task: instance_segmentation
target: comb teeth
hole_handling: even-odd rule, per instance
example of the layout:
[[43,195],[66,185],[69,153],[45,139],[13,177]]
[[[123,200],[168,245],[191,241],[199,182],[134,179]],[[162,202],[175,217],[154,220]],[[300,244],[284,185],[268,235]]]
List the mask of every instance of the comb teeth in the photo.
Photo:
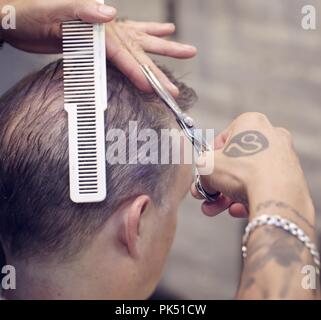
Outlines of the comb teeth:
[[72,21],[63,23],[64,87],[65,108],[68,113],[69,141],[70,198],[76,203],[104,201],[106,195],[106,178],[104,112],[107,106],[106,81],[106,67],[105,44],[104,25],[95,25],[77,21]]
[[95,111],[95,77],[94,44],[94,25],[85,23],[78,21],[71,21],[63,24],[63,41],[64,63],[64,80],[65,102],[67,104],[76,104],[80,106],[86,104],[90,104],[92,111]]

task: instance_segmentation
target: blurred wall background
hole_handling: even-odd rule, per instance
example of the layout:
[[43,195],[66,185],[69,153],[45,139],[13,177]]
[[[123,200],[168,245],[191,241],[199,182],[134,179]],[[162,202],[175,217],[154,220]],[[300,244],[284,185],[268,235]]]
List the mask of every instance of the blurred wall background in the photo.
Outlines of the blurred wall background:
[[[174,21],[177,25],[176,40],[187,42],[196,45],[199,50],[198,57],[190,61],[181,61],[156,58],[171,68],[176,75],[194,87],[199,96],[199,103],[192,112],[198,123],[205,128],[214,128],[219,132],[241,112],[256,111],[266,113],[275,125],[287,127],[293,133],[296,147],[302,161],[318,214],[321,209],[320,191],[321,187],[321,13],[321,3],[315,0],[199,0],[117,0],[109,1],[117,7],[120,16],[138,20],[159,21]],[[177,235],[158,293],[161,296],[196,299],[231,299],[236,291],[241,263],[240,256],[240,240],[243,222],[234,220],[226,215],[210,219],[200,214],[200,203],[188,197],[182,207],[179,219]],[[0,53],[0,94],[12,85],[24,75],[40,67],[56,57],[21,53],[7,46]],[[304,31],[301,27],[301,7],[307,4],[313,4],[317,10],[317,31]],[[319,214],[318,222],[319,228],[321,221]]]

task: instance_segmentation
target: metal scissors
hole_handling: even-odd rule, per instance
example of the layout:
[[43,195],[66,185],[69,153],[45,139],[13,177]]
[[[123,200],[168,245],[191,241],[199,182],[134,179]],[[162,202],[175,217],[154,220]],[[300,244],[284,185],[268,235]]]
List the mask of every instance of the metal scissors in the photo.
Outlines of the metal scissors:
[[[206,141],[205,137],[200,137],[195,134],[195,129],[194,120],[189,116],[181,111],[181,110],[177,103],[173,97],[163,85],[159,81],[156,76],[148,65],[141,65],[142,70],[146,77],[157,94],[165,103],[171,110],[175,116],[177,122],[187,137],[191,142],[199,156],[204,152],[212,150],[211,146]],[[200,176],[201,175],[197,174],[195,184],[197,191],[203,196],[205,200],[209,202],[216,202],[220,195],[220,191],[213,194],[208,193],[203,187],[200,180]]]

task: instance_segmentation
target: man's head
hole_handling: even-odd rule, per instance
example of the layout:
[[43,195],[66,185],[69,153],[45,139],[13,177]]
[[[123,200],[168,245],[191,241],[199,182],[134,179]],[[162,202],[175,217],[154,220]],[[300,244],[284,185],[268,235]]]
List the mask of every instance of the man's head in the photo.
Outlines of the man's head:
[[[190,165],[134,164],[106,164],[108,192],[106,200],[100,203],[88,204],[74,204],[69,197],[68,138],[67,115],[63,108],[63,74],[62,61],[56,61],[37,73],[26,78],[2,97],[0,105],[0,235],[8,260],[28,270],[27,281],[34,282],[30,267],[41,275],[41,281],[46,282],[46,277],[63,278],[64,283],[74,280],[80,284],[86,280],[93,285],[96,297],[145,298],[151,293],[158,281],[175,232],[177,210],[190,185],[192,175]],[[144,94],[138,90],[114,67],[109,66],[107,71],[108,77],[108,109],[106,113],[106,132],[113,128],[124,130],[128,139],[129,121],[136,121],[138,130],[153,129],[160,135],[162,128],[176,128],[175,118],[163,103],[153,94]],[[181,91],[178,101],[184,110],[192,105],[195,99],[194,91],[172,79]],[[54,290],[66,297],[75,295],[64,288],[59,287]],[[86,297],[86,290],[81,291],[75,296]],[[58,271],[60,266],[64,266],[65,276]],[[39,296],[47,295],[40,291]]]

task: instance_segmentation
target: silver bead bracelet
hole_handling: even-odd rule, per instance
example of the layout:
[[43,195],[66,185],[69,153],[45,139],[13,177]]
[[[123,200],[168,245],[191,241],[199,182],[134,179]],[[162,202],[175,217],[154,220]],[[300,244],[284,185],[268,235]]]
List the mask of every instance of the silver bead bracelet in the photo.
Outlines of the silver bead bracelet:
[[247,245],[250,235],[257,227],[264,226],[274,226],[282,229],[288,232],[298,239],[304,245],[308,248],[313,258],[313,260],[316,266],[317,273],[319,274],[320,264],[320,256],[317,247],[305,233],[305,232],[294,223],[288,220],[277,215],[262,215],[255,218],[250,222],[248,224],[245,230],[242,243],[242,253],[244,260],[247,255]]

